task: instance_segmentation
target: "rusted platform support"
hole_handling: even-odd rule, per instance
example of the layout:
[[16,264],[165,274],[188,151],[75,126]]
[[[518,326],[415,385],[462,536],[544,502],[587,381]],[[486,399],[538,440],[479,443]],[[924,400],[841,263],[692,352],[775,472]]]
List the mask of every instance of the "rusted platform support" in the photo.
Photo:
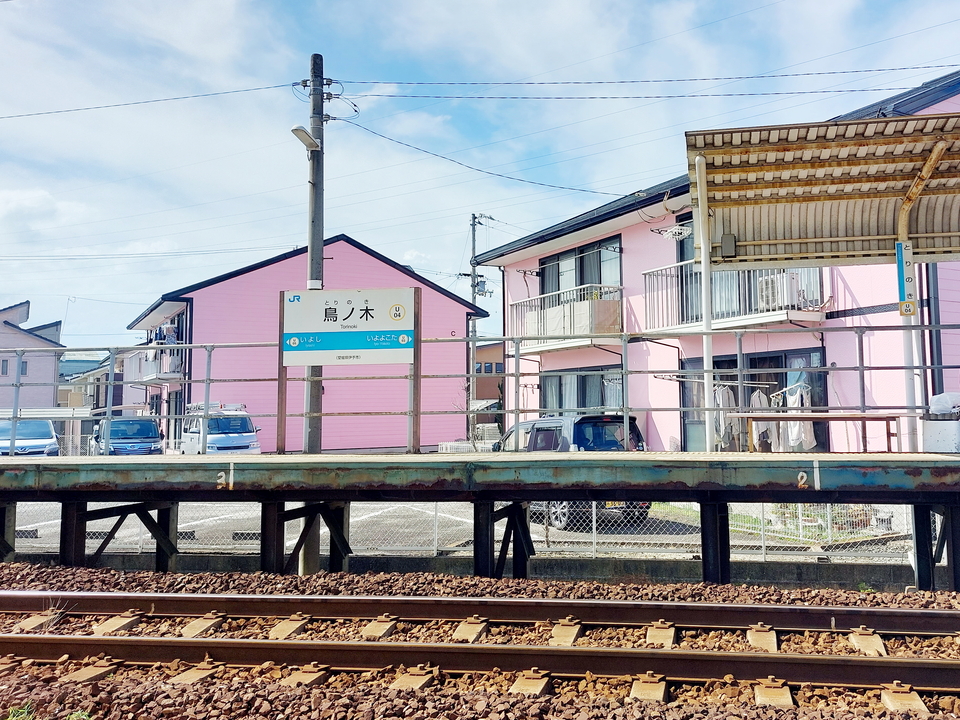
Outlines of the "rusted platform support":
[[513,554],[512,573],[514,578],[528,578],[528,559],[535,554],[535,550],[530,532],[526,504],[521,502],[514,502],[509,505],[495,512],[492,519],[494,524],[502,519],[506,519],[506,525],[493,577],[503,578],[507,554],[512,541],[513,547]]
[[[352,553],[349,543],[349,503],[314,503],[286,510],[285,503],[271,502],[261,502],[261,571],[290,574],[296,572],[300,557],[310,539],[316,537],[316,525],[322,521],[327,527],[330,536],[329,557],[329,571],[334,572],[346,571],[348,567],[348,558]],[[293,550],[288,557],[284,557],[286,523],[301,519],[305,522]]]
[[960,590],[960,558],[958,554],[960,550],[960,505],[945,505],[944,510],[944,518],[942,532],[944,536],[949,577],[949,590],[954,591]]
[[495,541],[494,524],[494,503],[489,501],[474,501],[473,505],[474,513],[473,531],[474,535],[474,575],[481,577],[494,577],[495,573],[494,553]]
[[702,576],[704,581],[719,584],[726,584],[730,582],[730,547],[728,507],[727,503],[707,502],[700,502],[701,534]]
[[177,544],[179,538],[178,529],[178,519],[179,503],[173,502],[166,507],[158,508],[157,513],[157,532],[155,536],[157,543],[155,568],[159,572],[175,572],[177,568],[178,549]]
[[261,502],[260,533],[260,571],[271,573],[282,573],[284,565],[284,523],[279,517],[286,504],[282,502]]
[[83,567],[86,563],[85,553],[86,537],[86,516],[87,502],[61,502],[61,522],[59,548],[59,564],[64,566]]
[[[78,520],[83,526],[83,540],[76,562],[94,568],[107,547],[130,515],[135,515],[156,541],[155,568],[158,572],[174,571],[178,552],[176,545],[178,503],[170,501],[153,502],[139,503],[103,508],[91,511],[87,510],[78,513]],[[90,521],[116,518],[116,522],[108,532],[93,555],[87,558],[85,552],[86,526]],[[155,510],[158,514],[157,521],[149,514]],[[63,548],[63,536],[61,536],[61,548]],[[61,558],[61,564],[65,564]]]
[[914,531],[914,542],[913,546],[915,578],[915,584],[918,590],[933,590],[935,585],[934,576],[933,526],[932,521],[933,506],[928,504],[917,504],[912,506]]
[[12,562],[15,557],[16,517],[16,503],[5,503],[0,505],[0,562]]
[[348,559],[352,551],[349,545],[349,503],[337,502],[335,503],[320,503],[318,509],[319,513],[327,527],[330,535],[329,558],[329,564],[328,568],[330,572],[348,572]]

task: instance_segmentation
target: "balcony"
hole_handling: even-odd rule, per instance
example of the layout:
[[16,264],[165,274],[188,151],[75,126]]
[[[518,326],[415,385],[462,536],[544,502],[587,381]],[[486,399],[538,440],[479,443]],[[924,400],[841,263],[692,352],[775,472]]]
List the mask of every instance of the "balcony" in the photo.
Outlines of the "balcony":
[[152,382],[156,383],[177,382],[184,380],[185,350],[181,349],[169,349],[169,346],[155,346],[145,350],[145,358],[142,365],[142,380],[147,383]]
[[[762,268],[758,269],[713,271],[712,278],[713,329],[739,328],[754,325],[793,322],[821,322],[825,318],[822,279],[820,268]],[[694,260],[655,269],[644,273],[645,313],[645,332],[694,330],[702,321],[701,298],[701,265]]]
[[622,287],[590,284],[543,295],[512,303],[510,307],[511,335],[529,338],[521,343],[520,354],[537,353],[596,345],[618,344],[618,341],[591,338],[590,335],[605,333],[618,333],[622,331]]

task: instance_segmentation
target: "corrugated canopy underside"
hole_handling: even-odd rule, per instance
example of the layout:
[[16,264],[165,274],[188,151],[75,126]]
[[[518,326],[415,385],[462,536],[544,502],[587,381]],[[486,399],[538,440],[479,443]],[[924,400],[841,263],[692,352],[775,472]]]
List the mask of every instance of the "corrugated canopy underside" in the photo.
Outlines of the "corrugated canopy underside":
[[918,260],[927,262],[960,258],[960,115],[950,114],[690,132],[686,133],[688,168],[694,202],[701,191],[696,182],[695,157],[704,155],[707,165],[706,196],[713,220],[711,231],[713,245],[719,245],[721,234],[735,235],[736,257],[720,258],[713,252],[715,262],[784,265],[870,264],[894,262],[898,209],[936,142],[947,141],[946,151],[911,212],[909,234]]

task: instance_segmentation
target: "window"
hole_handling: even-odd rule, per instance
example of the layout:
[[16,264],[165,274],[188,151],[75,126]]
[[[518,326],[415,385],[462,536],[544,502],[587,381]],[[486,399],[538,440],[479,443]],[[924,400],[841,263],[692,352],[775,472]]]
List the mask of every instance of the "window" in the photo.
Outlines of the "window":
[[495,366],[495,372],[498,374],[503,374],[504,372],[504,364],[502,363],[496,363]]
[[578,286],[595,284],[620,287],[621,283],[621,240],[620,235],[540,259],[540,294],[546,294],[571,289]]
[[0,375],[4,376],[8,375],[8,370],[9,362],[6,358],[0,361]]
[[559,426],[549,428],[538,428],[534,430],[531,447],[531,451],[554,451],[560,448],[562,436],[562,430]]
[[477,374],[482,373],[482,363],[478,362],[475,363],[474,373]]
[[27,376],[28,372],[28,362],[24,360],[22,360],[20,366],[20,372],[21,376]]
[[541,394],[541,408],[548,410],[559,410],[581,408],[580,413],[574,411],[569,414],[579,414],[593,411],[595,412],[622,407],[622,379],[620,366],[603,366],[599,367],[570,369],[562,374],[540,376]]
[[[735,371],[728,374],[717,373],[716,385],[726,384],[732,392],[734,403],[748,407],[753,392],[759,390],[769,397],[775,392],[804,382],[809,387],[810,410],[819,410],[827,406],[826,383],[826,374],[804,369],[824,366],[823,348],[809,348],[782,352],[745,354],[746,367],[752,372],[744,375],[746,398],[741,402],[737,397],[737,358],[728,356],[714,358],[714,369]],[[681,412],[682,434],[682,449],[686,451],[703,451],[705,446],[704,413],[696,410],[685,410]],[[681,383],[681,407],[704,407],[703,383],[697,378]],[[827,452],[829,448],[827,422],[814,421],[813,427],[816,446],[810,452]],[[701,357],[683,361],[682,369],[700,370],[703,366]],[[722,450],[736,450],[739,446],[739,439],[734,436]],[[741,429],[745,433],[745,423]]]
[[530,424],[524,424],[517,427],[512,428],[504,437],[501,444],[501,451],[526,451],[528,445],[531,428]]
[[484,367],[483,372],[486,373],[492,373],[493,371],[493,364],[488,362],[484,363]]

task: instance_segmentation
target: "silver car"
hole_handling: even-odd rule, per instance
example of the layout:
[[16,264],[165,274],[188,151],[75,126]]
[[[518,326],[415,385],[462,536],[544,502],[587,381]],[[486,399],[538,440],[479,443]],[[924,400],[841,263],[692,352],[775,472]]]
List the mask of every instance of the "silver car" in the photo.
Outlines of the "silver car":
[[[17,456],[56,456],[60,454],[60,450],[57,436],[53,424],[50,420],[25,419],[17,421],[15,443],[13,454]],[[10,455],[10,441],[13,424],[11,420],[0,420],[0,455]]]
[[[526,452],[622,451],[641,451],[645,449],[643,437],[633,417],[629,419],[629,440],[624,448],[623,415],[584,415],[547,417],[519,422],[493,447],[494,451],[509,452],[513,451]],[[551,526],[560,530],[573,529],[583,524],[583,520],[593,509],[590,501],[535,501],[530,504],[530,515],[544,518]],[[647,520],[651,503],[644,501],[625,500],[601,502],[596,505],[601,516],[613,515],[641,524]]]

